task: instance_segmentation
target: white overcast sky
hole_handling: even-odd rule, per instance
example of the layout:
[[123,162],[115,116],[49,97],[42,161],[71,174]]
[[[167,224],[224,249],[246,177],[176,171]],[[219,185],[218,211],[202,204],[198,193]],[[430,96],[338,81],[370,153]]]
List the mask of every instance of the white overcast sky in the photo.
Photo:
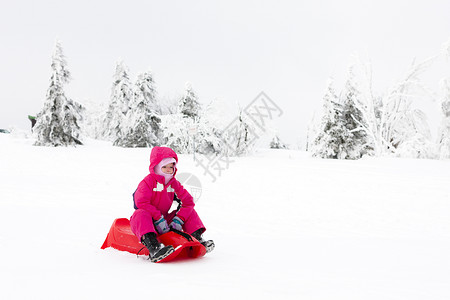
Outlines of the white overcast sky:
[[[230,107],[249,104],[262,90],[285,112],[276,123],[282,138],[292,144],[303,143],[306,128],[314,112],[320,110],[323,95],[328,77],[335,77],[339,87],[355,54],[372,63],[375,89],[381,91],[404,75],[414,58],[420,61],[439,52],[450,37],[450,1],[383,0],[373,1],[354,0],[324,1],[117,1],[10,0],[0,0],[0,61],[0,129],[12,126],[29,129],[28,113],[34,115],[42,108],[50,76],[50,60],[56,37],[61,41],[73,79],[66,90],[68,96],[82,103],[86,101],[106,102],[109,98],[115,62],[121,58],[130,68],[132,80],[140,72],[152,69],[155,78],[159,97],[165,99],[181,96],[186,81],[190,81],[203,104],[218,99]],[[450,75],[450,63],[443,58],[433,70],[432,88],[437,88],[439,78]]]

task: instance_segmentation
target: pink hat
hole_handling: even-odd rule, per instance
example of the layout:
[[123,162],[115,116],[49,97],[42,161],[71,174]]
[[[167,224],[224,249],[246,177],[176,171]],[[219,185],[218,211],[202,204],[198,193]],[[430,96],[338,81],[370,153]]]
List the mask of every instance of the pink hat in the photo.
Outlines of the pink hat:
[[[172,157],[168,157],[161,160],[161,162],[156,165],[154,169],[155,173],[155,174],[163,176],[165,179],[165,184],[167,184],[173,177],[176,171],[176,159]],[[174,163],[174,172],[171,174],[167,174],[163,172],[162,171],[162,167],[172,163]]]

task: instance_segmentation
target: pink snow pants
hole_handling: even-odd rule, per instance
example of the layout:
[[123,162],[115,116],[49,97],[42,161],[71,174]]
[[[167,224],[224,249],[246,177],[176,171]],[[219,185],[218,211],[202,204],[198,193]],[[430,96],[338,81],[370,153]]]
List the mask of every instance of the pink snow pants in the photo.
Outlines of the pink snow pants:
[[[154,226],[153,221],[151,214],[147,211],[142,209],[136,209],[130,219],[130,223],[132,232],[138,237],[140,242],[142,235],[151,232],[158,234]],[[200,218],[194,209],[187,220],[185,222],[183,226],[183,231],[191,234],[200,228],[206,230]],[[169,225],[176,214],[176,211],[174,211],[169,214],[164,216]]]

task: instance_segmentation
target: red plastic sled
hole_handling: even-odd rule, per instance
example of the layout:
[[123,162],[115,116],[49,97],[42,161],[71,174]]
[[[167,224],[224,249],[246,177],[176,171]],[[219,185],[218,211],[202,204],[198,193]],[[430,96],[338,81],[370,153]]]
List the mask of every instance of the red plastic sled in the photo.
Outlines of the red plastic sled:
[[[144,245],[140,243],[138,239],[131,230],[129,219],[123,218],[119,218],[114,221],[106,238],[101,248],[102,249],[110,247],[122,251],[126,251],[135,254],[144,255],[148,256],[149,254],[148,250]],[[171,231],[162,235],[158,236],[158,240],[165,245],[172,245],[175,250],[174,252],[159,262],[167,262],[175,259],[188,258],[195,258],[204,256],[206,252],[206,248],[192,236],[188,235],[189,239],[181,235]]]

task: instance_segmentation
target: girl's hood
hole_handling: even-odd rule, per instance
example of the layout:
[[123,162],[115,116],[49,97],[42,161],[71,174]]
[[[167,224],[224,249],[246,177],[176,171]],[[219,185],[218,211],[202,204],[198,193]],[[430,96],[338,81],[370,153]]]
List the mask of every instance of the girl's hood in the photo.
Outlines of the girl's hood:
[[150,159],[150,165],[149,170],[151,174],[155,174],[154,168],[160,163],[162,159],[170,157],[173,157],[176,161],[178,164],[178,158],[176,153],[171,148],[167,147],[154,147],[151,152]]

